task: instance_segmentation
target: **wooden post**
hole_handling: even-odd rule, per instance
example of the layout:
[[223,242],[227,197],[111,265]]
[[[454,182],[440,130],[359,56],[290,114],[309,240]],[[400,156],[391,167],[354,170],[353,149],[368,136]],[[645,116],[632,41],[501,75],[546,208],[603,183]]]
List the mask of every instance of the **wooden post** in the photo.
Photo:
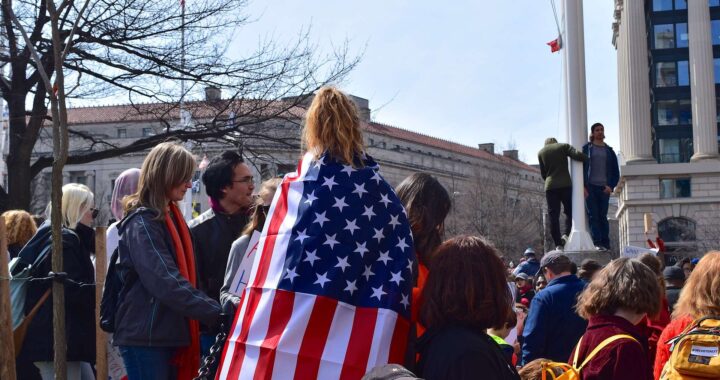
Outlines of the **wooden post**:
[[9,287],[8,257],[7,248],[6,229],[4,219],[0,216],[0,342],[5,342],[0,345],[0,379],[16,380],[15,353],[12,325],[11,307]]
[[95,276],[96,290],[96,365],[97,379],[108,379],[107,349],[107,333],[100,328],[100,307],[107,269],[106,236],[107,227],[97,227],[95,231],[95,266],[96,274]]

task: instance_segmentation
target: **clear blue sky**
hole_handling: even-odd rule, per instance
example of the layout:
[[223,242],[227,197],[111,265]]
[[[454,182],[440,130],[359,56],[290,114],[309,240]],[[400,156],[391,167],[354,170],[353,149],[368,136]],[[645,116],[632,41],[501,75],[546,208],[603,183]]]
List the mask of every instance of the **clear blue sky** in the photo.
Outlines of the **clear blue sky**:
[[[362,61],[341,86],[344,91],[369,99],[376,121],[474,146],[478,143],[493,142],[501,148],[513,140],[523,159],[530,163],[537,163],[536,153],[547,136],[556,136],[561,141],[565,140],[562,104],[562,58],[560,53],[551,54],[545,43],[556,38],[557,30],[549,0],[483,1],[460,0],[451,2],[391,0],[340,1],[254,0],[246,10],[256,21],[236,33],[237,48],[265,36],[272,36],[279,41],[292,41],[303,27],[312,26],[311,37],[323,50],[349,39],[351,50],[364,53]],[[584,0],[588,114],[589,122],[601,121],[605,124],[608,143],[619,150],[616,52],[612,44],[613,1]]]

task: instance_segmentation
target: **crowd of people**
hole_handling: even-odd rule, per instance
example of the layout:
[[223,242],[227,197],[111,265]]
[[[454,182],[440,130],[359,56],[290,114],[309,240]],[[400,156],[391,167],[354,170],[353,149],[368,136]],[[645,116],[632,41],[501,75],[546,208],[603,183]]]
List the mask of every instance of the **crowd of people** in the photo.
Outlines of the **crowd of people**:
[[[368,357],[345,358],[347,378],[382,379],[398,378],[447,379],[540,379],[575,370],[581,379],[661,379],[669,373],[683,373],[673,343],[720,312],[720,251],[707,252],[701,259],[668,266],[651,253],[635,259],[619,258],[604,266],[591,259],[577,265],[560,249],[542,254],[527,248],[519,265],[506,264],[492,242],[478,236],[445,237],[444,223],[452,207],[451,197],[439,181],[427,173],[414,173],[394,189],[380,176],[377,165],[365,152],[357,110],[350,99],[336,88],[321,88],[307,113],[302,143],[307,152],[294,174],[265,181],[256,189],[252,170],[238,152],[226,151],[211,159],[202,176],[211,208],[187,223],[177,205],[191,187],[197,159],[177,141],[159,144],[148,153],[141,168],[126,169],[116,180],[110,207],[116,220],[107,230],[107,252],[95,252],[92,224],[98,212],[91,189],[79,184],[65,184],[61,203],[64,271],[73,282],[65,282],[68,379],[94,379],[95,325],[94,254],[116,255],[121,286],[108,353],[112,379],[193,379],[219,333],[221,309],[237,314],[232,342],[240,352],[213,363],[208,370],[223,378],[234,371],[228,360],[244,362],[235,375],[252,373],[261,378],[295,376],[303,369],[274,364],[277,348],[287,340],[282,331],[296,326],[296,319],[310,323],[318,316],[317,308],[263,298],[269,292],[276,294],[297,288],[302,265],[314,270],[315,261],[332,260],[329,269],[309,282],[324,291],[326,283],[343,282],[339,292],[349,302],[345,309],[380,309],[393,315],[391,323],[376,323],[378,313],[353,313],[352,325],[372,326],[369,335],[392,336],[393,347],[368,348]],[[562,204],[569,221],[571,181],[567,169],[567,157],[586,162],[587,199],[593,238],[598,248],[607,248],[607,198],[617,182],[615,154],[605,144],[602,124],[591,127],[592,141],[579,152],[550,138],[540,154],[554,241],[559,249],[566,243],[557,220]],[[41,305],[29,324],[17,361],[19,379],[53,379],[52,305],[47,299],[52,280],[29,282],[25,311]],[[30,263],[51,243],[49,220],[37,226],[31,215],[20,210],[2,214],[8,227],[9,255],[17,260]],[[270,316],[262,322],[269,339],[256,354],[250,349],[256,314]],[[324,346],[336,322],[326,334],[304,334],[301,347]],[[336,222],[343,234],[320,234],[332,211],[344,216]],[[339,176],[357,179],[343,198],[332,187],[344,185]],[[51,259],[43,261],[36,277],[48,277]],[[381,266],[389,277],[377,288],[369,278],[382,275]],[[355,199],[364,202],[356,215],[341,214],[346,207],[352,212]],[[358,239],[363,229],[370,231],[374,246]],[[315,377],[321,377],[324,356],[315,359]],[[303,191],[302,181],[323,183],[310,192]],[[292,310],[292,322],[274,312],[282,308]],[[312,244],[329,247],[325,257]],[[357,339],[352,344],[376,344],[371,340]],[[332,178],[321,175],[336,168],[338,175]],[[292,359],[309,366],[307,357]],[[711,364],[708,354],[694,353]],[[287,362],[288,351],[276,354]],[[292,222],[311,227],[294,229]],[[381,228],[370,228],[373,217]],[[402,237],[412,233],[412,243]],[[279,266],[279,275],[268,274]],[[264,350],[273,353],[264,360]],[[278,259],[277,250],[287,251]]]

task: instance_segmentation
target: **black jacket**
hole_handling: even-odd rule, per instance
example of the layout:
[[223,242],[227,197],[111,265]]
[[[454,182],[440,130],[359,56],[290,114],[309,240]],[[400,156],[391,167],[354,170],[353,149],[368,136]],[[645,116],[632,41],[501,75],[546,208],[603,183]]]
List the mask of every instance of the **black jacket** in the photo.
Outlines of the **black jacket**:
[[157,220],[155,212],[149,209],[141,208],[122,221],[118,226],[119,237],[119,264],[121,278],[126,282],[133,271],[137,275],[135,280],[122,289],[116,316],[116,330],[113,341],[115,345],[163,347],[176,347],[190,345],[188,318],[195,319],[212,326],[220,314],[219,304],[191,285],[180,273],[177,267],[172,240],[163,220]]
[[[219,301],[220,291],[223,285],[230,249],[234,240],[240,237],[242,230],[247,223],[248,219],[247,215],[243,213],[238,213],[231,215],[217,213],[212,208],[191,221],[189,227],[193,237],[198,275],[198,288],[214,300]],[[218,332],[203,325],[200,330],[212,333]]]
[[520,378],[515,369],[507,362],[504,352],[496,342],[484,332],[470,328],[455,325],[436,329],[430,329],[418,339],[418,350],[420,354],[420,359],[417,366],[417,376],[427,380],[443,380],[447,379],[460,380],[468,379],[501,380],[519,380]]
[[[78,282],[91,285],[82,287],[66,282],[64,294],[65,298],[67,357],[67,361],[76,361],[95,362],[95,301],[94,270],[90,256],[77,234],[70,229],[62,228],[63,257],[63,269],[69,278]],[[22,359],[29,361],[52,361],[54,356],[53,351],[53,331],[52,294],[43,305],[29,326],[21,353]],[[19,254],[22,259],[32,263],[43,247],[52,243],[50,223],[46,221]],[[51,285],[51,281],[35,281],[28,284],[25,306],[25,313],[29,312]],[[35,278],[46,277],[52,266],[52,257],[51,252],[36,273]]]

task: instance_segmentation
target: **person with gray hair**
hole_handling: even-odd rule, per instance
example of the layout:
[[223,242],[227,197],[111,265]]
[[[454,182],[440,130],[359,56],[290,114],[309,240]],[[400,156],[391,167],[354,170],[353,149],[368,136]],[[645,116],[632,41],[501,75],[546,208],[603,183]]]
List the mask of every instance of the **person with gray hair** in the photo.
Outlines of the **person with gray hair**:
[[[587,156],[573,148],[569,143],[559,143],[554,137],[550,137],[545,140],[545,145],[538,153],[538,159],[542,178],[545,180],[545,190],[551,229],[551,234],[556,249],[562,249],[566,243],[567,237],[570,233],[572,225],[572,182],[568,168],[568,158],[579,161],[587,161]],[[565,217],[565,226],[562,237],[560,230],[559,219],[561,203],[564,210]]]

